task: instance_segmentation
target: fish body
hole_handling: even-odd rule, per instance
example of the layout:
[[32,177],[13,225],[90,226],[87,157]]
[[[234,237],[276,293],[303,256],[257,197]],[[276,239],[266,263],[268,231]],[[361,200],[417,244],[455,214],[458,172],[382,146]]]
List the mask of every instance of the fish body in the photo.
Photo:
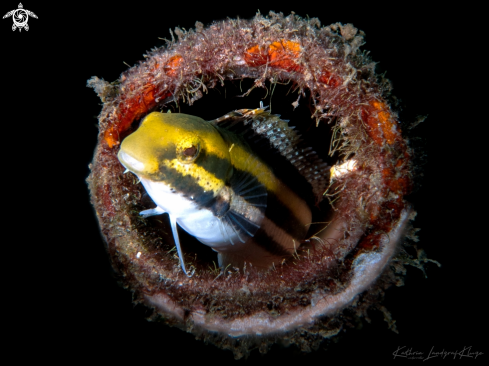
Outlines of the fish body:
[[[198,117],[185,114],[153,112],[143,119],[139,128],[122,142],[118,157],[121,163],[130,171],[137,175],[147,192],[156,204],[156,208],[140,212],[144,217],[165,213],[169,214],[173,234],[183,270],[186,273],[177,230],[177,224],[201,242],[218,252],[218,259],[221,267],[231,266],[241,268],[248,262],[258,268],[266,269],[292,256],[306,236],[312,216],[310,206],[306,199],[286,182],[289,172],[307,171],[309,175],[301,173],[304,180],[310,184],[308,191],[321,190],[325,181],[320,169],[326,166],[314,155],[313,159],[303,160],[310,149],[300,148],[298,137],[283,121],[260,108],[255,110],[239,110],[212,121],[206,121]],[[254,147],[252,140],[262,147],[260,155]],[[275,157],[282,162],[272,167]]]

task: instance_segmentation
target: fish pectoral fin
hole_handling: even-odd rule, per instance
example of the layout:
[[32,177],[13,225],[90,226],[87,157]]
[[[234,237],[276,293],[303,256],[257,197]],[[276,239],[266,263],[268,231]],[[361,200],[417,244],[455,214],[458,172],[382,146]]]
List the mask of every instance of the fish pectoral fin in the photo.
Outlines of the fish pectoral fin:
[[[266,170],[262,168],[263,165],[261,161],[254,156],[250,154],[247,158],[244,164],[246,171],[235,171],[230,179],[230,183],[235,195],[240,197],[245,200],[247,204],[255,207],[259,207],[264,212],[267,206],[267,197],[268,193],[264,184],[260,182],[260,176],[266,174]],[[246,170],[257,172],[256,176]]]
[[164,210],[157,206],[156,208],[141,211],[139,214],[145,218],[152,216],[159,215],[165,213],[165,211]]
[[[264,185],[253,175],[244,171],[236,171],[230,179],[231,195],[229,209],[220,219],[222,235],[233,245],[239,242],[244,244],[252,237],[253,237],[260,227],[265,216],[265,210],[267,206],[267,191]],[[251,155],[247,162],[248,165],[255,164],[258,160]]]
[[173,215],[169,215],[170,222],[175,244],[180,261],[181,267],[184,273],[189,277],[191,277],[192,276],[188,274],[186,270],[183,256],[180,244],[179,235],[178,235],[176,219]]
[[229,223],[232,223],[233,227],[239,229],[240,232],[244,232],[247,236],[253,237],[256,232],[260,227],[261,222],[263,219],[262,213],[258,213],[258,218],[256,222],[252,220],[247,218],[241,214],[237,212],[230,210],[226,215]]

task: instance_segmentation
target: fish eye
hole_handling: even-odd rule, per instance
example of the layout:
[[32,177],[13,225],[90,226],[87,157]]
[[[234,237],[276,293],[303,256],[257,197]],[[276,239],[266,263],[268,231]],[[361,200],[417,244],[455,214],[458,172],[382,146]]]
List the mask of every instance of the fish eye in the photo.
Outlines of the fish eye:
[[197,148],[194,146],[190,146],[192,147],[186,149],[181,153],[186,157],[193,157],[195,156],[197,152]]
[[194,161],[198,156],[200,152],[200,143],[198,142],[189,142],[181,144],[177,147],[177,156],[179,161],[183,163],[190,163]]

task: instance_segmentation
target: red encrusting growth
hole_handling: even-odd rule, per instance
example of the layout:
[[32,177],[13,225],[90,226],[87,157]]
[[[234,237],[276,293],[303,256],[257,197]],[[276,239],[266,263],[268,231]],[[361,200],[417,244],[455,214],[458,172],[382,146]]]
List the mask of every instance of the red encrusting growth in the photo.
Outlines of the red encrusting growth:
[[[383,204],[374,203],[369,206],[370,218],[369,224],[373,229],[369,230],[357,246],[356,250],[359,254],[363,250],[371,250],[379,247],[382,238],[388,234],[399,219],[406,204],[403,197],[411,191],[412,187],[412,181],[408,163],[410,156],[406,150],[403,158],[394,159],[391,152],[385,152],[381,154],[378,163],[381,168],[381,183],[379,186],[379,193],[384,199]],[[396,142],[405,148],[405,142],[399,136]]]
[[181,65],[183,62],[183,57],[179,55],[175,55],[170,58],[166,64],[163,69],[167,76],[174,77],[177,75],[178,69]]
[[251,67],[256,67],[268,64],[272,68],[276,68],[284,70],[288,72],[302,72],[303,68],[297,62],[300,55],[301,48],[299,43],[282,39],[283,40],[272,42],[266,49],[257,45],[251,47],[246,50],[244,57],[245,62]]
[[395,159],[391,150],[385,150],[379,155],[378,163],[381,168],[381,195],[385,198],[385,202],[377,207],[371,207],[370,212],[370,220],[369,224],[376,229],[371,232],[366,234],[357,246],[357,251],[366,250],[371,250],[378,247],[382,238],[390,232],[393,226],[398,220],[402,211],[406,206],[403,198],[411,189],[412,184],[409,169],[410,169],[409,162],[410,155],[406,150],[406,146],[400,130],[397,126],[397,122],[395,118],[392,114],[389,107],[385,102],[376,99],[369,101],[367,106],[361,106],[361,117],[366,126],[366,131],[368,134],[377,145],[381,146],[385,143],[392,145],[397,144],[400,151],[404,151],[403,158]]
[[109,184],[103,184],[105,185],[100,185],[98,188],[97,196],[101,198],[105,208],[106,208],[105,213],[107,216],[112,217],[115,215],[115,212],[111,197],[111,188]]
[[402,140],[402,135],[396,129],[396,121],[393,117],[388,107],[385,102],[381,102],[377,100],[370,101],[368,106],[362,106],[361,111],[362,119],[368,126],[367,132],[377,144],[382,145],[384,140],[390,145],[394,143],[395,140]]
[[330,71],[325,68],[324,68],[321,73],[319,77],[319,81],[333,88],[339,87],[342,83],[342,82],[341,78],[337,75],[334,74]]

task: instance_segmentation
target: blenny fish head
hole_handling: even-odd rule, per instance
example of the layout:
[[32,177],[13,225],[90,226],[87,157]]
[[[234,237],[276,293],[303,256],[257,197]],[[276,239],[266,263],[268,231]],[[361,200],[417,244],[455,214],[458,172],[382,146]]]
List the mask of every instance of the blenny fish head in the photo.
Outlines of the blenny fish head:
[[199,117],[177,113],[165,113],[153,112],[145,117],[136,131],[123,140],[118,155],[119,161],[130,171],[137,175],[143,182],[162,183],[173,190],[189,197],[197,197],[201,200],[209,200],[218,195],[224,186],[227,178],[231,173],[232,167],[230,161],[229,148],[215,127]]

